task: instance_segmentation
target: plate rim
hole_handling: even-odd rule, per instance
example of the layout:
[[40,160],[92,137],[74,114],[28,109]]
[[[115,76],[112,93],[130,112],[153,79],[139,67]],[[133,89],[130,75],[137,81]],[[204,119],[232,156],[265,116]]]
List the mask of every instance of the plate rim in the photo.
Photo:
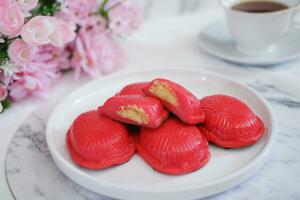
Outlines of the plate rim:
[[[55,107],[52,111],[47,122],[46,131],[46,140],[48,147],[50,153],[57,167],[66,175],[71,179],[80,185],[84,187],[99,193],[101,191],[96,191],[78,182],[66,172],[61,168],[60,163],[63,163],[74,174],[75,173],[85,177],[85,179],[90,181],[95,182],[103,187],[108,188],[108,187],[125,191],[132,192],[164,192],[173,192],[188,191],[210,187],[214,185],[218,185],[223,184],[229,181],[251,172],[257,165],[262,164],[265,159],[270,152],[273,145],[275,141],[277,133],[277,120],[274,113],[265,99],[258,93],[253,89],[243,83],[237,81],[232,78],[225,75],[212,72],[205,70],[194,69],[178,68],[166,68],[164,69],[157,69],[153,70],[149,69],[143,70],[131,70],[127,72],[116,73],[87,83],[83,85],[61,100]],[[153,73],[153,71],[164,72],[172,71],[173,72],[192,72],[202,74],[207,74],[227,80],[239,85],[247,89],[255,95],[263,104],[267,110],[270,117],[270,121],[271,127],[269,127],[270,135],[268,142],[265,145],[260,153],[248,164],[235,172],[223,178],[220,178],[207,184],[197,185],[193,187],[190,186],[173,189],[168,189],[150,188],[144,189],[138,188],[126,187],[126,185],[116,185],[110,182],[105,181],[101,181],[85,173],[81,170],[73,166],[62,157],[59,152],[56,148],[52,140],[51,133],[49,126],[54,119],[53,119],[59,108],[67,101],[75,96],[80,92],[89,87],[97,82],[102,82],[119,77],[141,73],[149,72]],[[226,189],[220,189],[219,191],[214,193],[215,194],[223,191]],[[57,164],[57,158],[61,162]],[[239,183],[236,183],[229,187],[234,186]]]

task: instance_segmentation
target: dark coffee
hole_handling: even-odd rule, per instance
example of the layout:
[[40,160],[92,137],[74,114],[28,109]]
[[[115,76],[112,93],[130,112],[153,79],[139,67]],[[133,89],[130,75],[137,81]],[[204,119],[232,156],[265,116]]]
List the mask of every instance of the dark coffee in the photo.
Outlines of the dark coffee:
[[233,6],[232,5],[232,9],[240,11],[248,12],[253,13],[261,13],[278,11],[286,9],[288,9],[288,6],[278,2],[272,1],[249,1],[247,2],[241,2]]

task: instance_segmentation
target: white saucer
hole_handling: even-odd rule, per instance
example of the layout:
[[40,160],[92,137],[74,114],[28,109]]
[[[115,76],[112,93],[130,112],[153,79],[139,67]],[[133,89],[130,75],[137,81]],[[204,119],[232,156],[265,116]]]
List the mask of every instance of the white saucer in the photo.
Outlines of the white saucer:
[[300,57],[300,42],[299,37],[300,31],[292,31],[277,44],[273,52],[267,54],[253,55],[248,55],[244,53],[239,51],[235,46],[225,21],[216,21],[209,24],[203,29],[201,31],[199,35],[199,44],[201,48],[210,54],[220,58],[231,62],[243,64],[258,65],[270,65],[277,64],[291,60]]
[[[55,108],[48,121],[46,133],[46,138],[48,147],[54,161],[60,170],[64,173],[71,179],[80,185],[93,191],[111,197],[120,199],[141,200],[149,200],[154,199],[159,200],[170,199],[175,200],[196,199],[218,193],[227,189],[243,181],[257,170],[263,163],[270,150],[275,138],[276,132],[276,121],[266,101],[258,94],[253,90],[246,86],[221,75],[198,70],[169,69],[171,70],[156,70],[142,71],[125,74],[108,76],[104,78],[91,82],[80,88],[67,97]],[[122,165],[103,170],[94,171],[81,168],[76,165],[71,159],[67,151],[65,143],[65,136],[68,128],[74,119],[81,113],[91,109],[95,109],[104,102],[107,98],[112,96],[128,83],[143,81],[148,81],[157,77],[165,77],[180,83],[200,98],[207,95],[221,93],[231,95],[243,100],[260,116],[266,126],[266,130],[265,134],[261,140],[253,146],[246,148],[228,150],[210,145],[211,155],[211,159],[205,167],[193,173],[181,176],[171,176],[159,173],[146,164],[137,154],[128,162]]]

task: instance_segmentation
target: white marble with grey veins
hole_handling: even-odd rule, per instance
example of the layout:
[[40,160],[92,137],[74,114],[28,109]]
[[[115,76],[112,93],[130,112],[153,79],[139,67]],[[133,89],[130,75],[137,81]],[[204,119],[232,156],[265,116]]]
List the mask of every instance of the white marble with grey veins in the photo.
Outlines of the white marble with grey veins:
[[[271,83],[267,83],[262,80],[256,80],[246,83],[260,93],[268,100],[278,117],[279,124],[278,137],[270,156],[263,167],[252,177],[243,183],[225,192],[208,198],[212,200],[235,199],[245,200],[254,198],[257,199],[300,199],[300,192],[299,188],[300,178],[300,129],[298,125],[293,122],[300,117],[300,100],[287,92],[279,89]],[[45,139],[45,126],[48,113],[43,112],[46,110],[42,107],[27,120],[18,130],[9,147],[7,156],[6,167],[7,178],[11,189],[16,199],[21,200],[40,200],[45,199],[54,200],[63,200],[67,199],[78,200],[103,200],[108,198],[92,192],[85,189],[70,180],[56,168],[48,151]]]
[[43,112],[43,107],[41,111],[34,114],[20,127],[13,139],[8,149],[6,164],[6,169],[7,179],[11,189],[16,199],[32,200],[39,199],[66,200],[64,199],[82,200],[90,199],[101,200],[108,199],[106,197],[96,194],[85,189],[70,180],[62,173],[58,169],[55,165],[48,150],[45,139],[45,115]]
[[[150,36],[163,38],[164,42],[159,44],[155,43],[143,43],[143,38],[126,46],[126,51],[128,55],[128,61],[125,68],[129,70],[141,65],[145,68],[158,68],[162,66],[191,66],[191,68],[199,68],[228,75],[247,84],[267,99],[275,113],[279,122],[277,140],[268,159],[261,169],[253,176],[241,184],[227,191],[208,198],[210,200],[245,200],[249,199],[266,200],[300,200],[300,192],[299,188],[300,180],[300,84],[299,77],[300,73],[299,62],[295,61],[275,66],[264,68],[249,66],[241,66],[219,60],[202,52],[196,45],[196,39],[200,27],[206,23],[204,19],[210,20],[219,17],[220,10],[215,10],[215,5],[207,6],[205,3],[214,1],[202,0],[176,0],[154,1],[166,6],[160,6],[152,0],[141,0],[145,19],[158,17],[158,13],[162,16],[167,15],[167,10],[162,8],[169,8],[168,12],[175,14],[185,13],[202,8],[202,17],[197,18],[177,19],[179,28],[173,26],[174,22],[168,21],[169,25],[158,34],[159,29],[151,31]],[[94,193],[83,188],[70,180],[55,167],[46,145],[44,133],[46,121],[50,111],[49,105],[44,105],[22,124],[14,137],[7,152],[6,169],[7,180],[13,194],[17,200],[101,200],[110,198]],[[191,26],[187,21],[196,25]],[[158,10],[163,9],[163,14]]]

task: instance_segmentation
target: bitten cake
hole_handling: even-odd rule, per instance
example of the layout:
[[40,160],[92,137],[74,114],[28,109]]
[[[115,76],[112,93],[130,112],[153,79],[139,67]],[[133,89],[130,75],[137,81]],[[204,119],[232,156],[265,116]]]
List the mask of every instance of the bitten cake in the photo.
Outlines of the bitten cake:
[[156,128],[160,126],[164,120],[168,117],[169,112],[166,110],[164,108],[160,101],[154,98],[140,95],[126,95],[122,96],[115,96],[108,99],[99,109],[100,113],[115,120],[125,123],[137,125],[144,127],[152,128]]
[[204,113],[201,107],[199,99],[186,89],[180,85],[176,83],[166,79],[158,78],[151,81],[145,89],[145,93],[150,96],[160,99],[162,103],[167,109],[173,113],[178,117],[184,122],[190,124],[197,124],[203,122],[205,117]]

